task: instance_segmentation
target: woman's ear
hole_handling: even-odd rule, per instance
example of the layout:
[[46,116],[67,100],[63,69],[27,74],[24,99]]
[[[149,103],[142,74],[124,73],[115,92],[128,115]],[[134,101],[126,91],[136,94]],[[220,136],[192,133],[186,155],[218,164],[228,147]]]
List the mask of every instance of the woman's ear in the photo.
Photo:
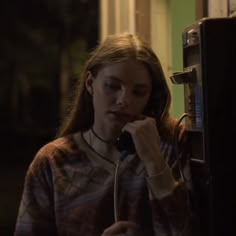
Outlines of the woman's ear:
[[85,81],[86,85],[85,83],[86,87],[87,90],[92,97],[93,94],[93,86],[94,78],[91,72],[89,70],[86,74],[86,83]]

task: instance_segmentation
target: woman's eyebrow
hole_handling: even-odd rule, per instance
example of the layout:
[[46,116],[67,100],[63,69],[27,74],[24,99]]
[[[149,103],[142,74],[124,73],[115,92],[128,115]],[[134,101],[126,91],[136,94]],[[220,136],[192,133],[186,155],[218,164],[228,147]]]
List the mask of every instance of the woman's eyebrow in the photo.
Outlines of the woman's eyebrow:
[[120,78],[112,75],[108,75],[104,77],[106,77],[106,78],[119,81],[122,81]]
[[[147,88],[147,90],[150,86],[148,83],[144,82],[138,82],[133,85],[137,88]],[[104,76],[108,79],[109,79],[123,83],[125,82],[125,81],[116,76],[112,75],[106,75],[108,76]]]
[[136,86],[134,87],[139,88],[143,88],[147,89],[150,88],[150,85],[144,82],[144,83],[141,82],[134,85]]

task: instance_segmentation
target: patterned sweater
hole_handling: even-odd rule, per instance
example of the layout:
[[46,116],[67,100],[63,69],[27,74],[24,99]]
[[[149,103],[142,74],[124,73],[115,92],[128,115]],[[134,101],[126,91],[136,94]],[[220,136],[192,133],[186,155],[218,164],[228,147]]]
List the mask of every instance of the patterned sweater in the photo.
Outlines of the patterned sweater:
[[[103,158],[90,147],[84,139],[81,133],[75,134],[60,138],[47,144],[39,150],[29,167],[25,179],[24,189],[17,220],[15,232],[14,236],[45,236],[49,235],[68,236],[100,236],[105,229],[114,223],[113,191],[114,183],[115,164],[108,159]],[[121,163],[119,173],[118,210],[120,219],[132,221],[140,225],[144,236],[177,236],[190,235],[188,231],[189,226],[190,210],[188,203],[188,196],[185,184],[175,180],[173,176],[170,168],[166,168],[162,173],[157,176],[148,177],[142,161],[134,154],[128,156]],[[173,149],[171,145],[161,141],[161,150],[163,155],[166,159],[170,159],[173,154]]]

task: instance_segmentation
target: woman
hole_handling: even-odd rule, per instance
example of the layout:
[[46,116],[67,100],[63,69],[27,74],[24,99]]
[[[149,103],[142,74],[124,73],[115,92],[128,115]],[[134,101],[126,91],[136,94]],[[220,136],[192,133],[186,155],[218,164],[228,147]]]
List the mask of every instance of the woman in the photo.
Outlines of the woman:
[[[57,139],[41,148],[30,165],[27,174],[15,232],[15,236],[32,235],[86,235],[90,236],[129,235],[188,235],[190,213],[186,186],[170,166],[176,158],[173,146],[173,137],[177,122],[169,117],[170,94],[159,60],[150,47],[132,34],[111,35],[93,51],[84,67],[71,111],[64,125],[60,131]],[[129,152],[117,148],[117,140],[120,135],[126,132],[131,136],[135,151]],[[182,159],[187,158],[182,145],[178,149]]]

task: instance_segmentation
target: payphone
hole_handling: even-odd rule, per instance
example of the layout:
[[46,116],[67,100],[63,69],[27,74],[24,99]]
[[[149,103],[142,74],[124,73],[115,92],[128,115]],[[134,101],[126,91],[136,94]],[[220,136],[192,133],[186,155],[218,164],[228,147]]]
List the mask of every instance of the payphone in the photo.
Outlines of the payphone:
[[223,18],[204,18],[185,29],[182,35],[183,51],[183,63],[184,67],[183,71],[174,73],[171,79],[174,84],[184,84],[185,111],[188,115],[186,122],[186,127],[190,137],[191,153],[191,171],[193,187],[192,201],[193,211],[197,215],[198,223],[195,234],[201,236],[213,236],[232,235],[233,226],[233,208],[235,200],[233,196],[235,191],[233,180],[235,178],[233,160],[236,156],[235,151],[234,144],[236,129],[236,89],[235,85],[236,75],[236,18],[225,17]]

